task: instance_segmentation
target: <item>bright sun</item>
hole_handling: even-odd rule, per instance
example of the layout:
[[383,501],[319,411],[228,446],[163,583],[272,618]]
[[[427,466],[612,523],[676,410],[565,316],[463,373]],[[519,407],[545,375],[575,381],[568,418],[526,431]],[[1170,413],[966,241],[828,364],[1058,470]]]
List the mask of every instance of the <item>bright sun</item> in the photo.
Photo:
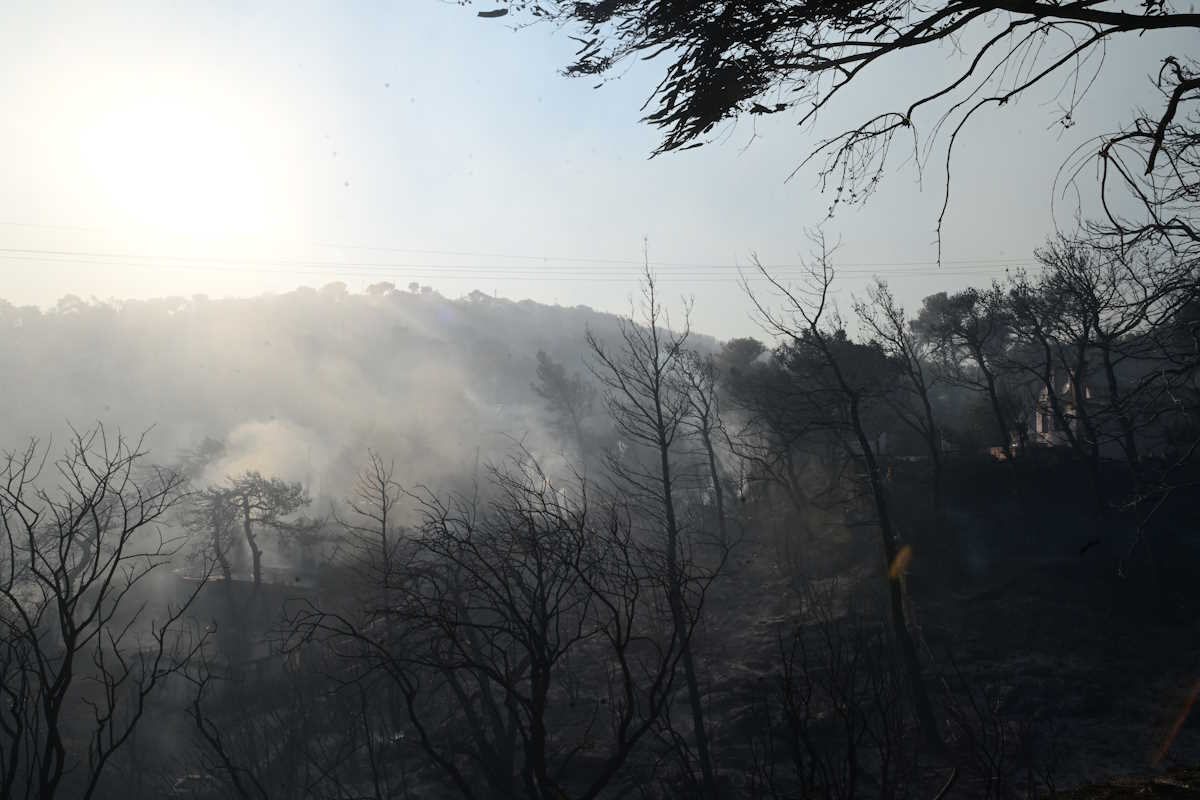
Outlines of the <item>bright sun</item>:
[[165,95],[134,97],[103,112],[92,128],[84,133],[83,150],[97,190],[111,215],[132,224],[165,232],[190,232],[220,236],[259,232],[280,218],[288,196],[284,186],[286,176],[278,149],[272,146],[271,128],[260,114],[222,97],[185,97]]

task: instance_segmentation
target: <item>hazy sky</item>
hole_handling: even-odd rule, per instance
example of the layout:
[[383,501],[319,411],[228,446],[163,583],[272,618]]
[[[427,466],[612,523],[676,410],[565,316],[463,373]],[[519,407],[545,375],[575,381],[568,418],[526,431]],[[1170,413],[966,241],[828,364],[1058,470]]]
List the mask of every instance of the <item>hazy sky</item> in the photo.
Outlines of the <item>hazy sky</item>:
[[[812,170],[784,182],[816,135],[781,117],[760,124],[752,146],[750,124],[731,127],[722,143],[647,161],[658,135],[636,119],[658,72],[642,65],[600,89],[559,76],[574,43],[546,26],[517,32],[449,2],[408,0],[390,4],[223,3],[122,5],[40,3],[7,9],[0,35],[0,90],[5,116],[0,139],[0,298],[47,306],[61,296],[245,295],[344,280],[353,291],[378,280],[427,283],[450,297],[478,289],[510,297],[620,311],[633,288],[644,235],[670,295],[695,295],[694,327],[722,337],[755,331],[730,269],[756,251],[767,265],[795,264],[809,249],[802,230],[821,220],[830,198],[817,194]],[[884,187],[865,209],[841,212],[826,228],[842,241],[843,290],[858,291],[873,271],[888,277],[907,306],[931,292],[980,281],[1029,262],[1032,249],[1050,233],[1051,177],[1066,155],[1089,135],[1125,119],[1135,105],[1153,102],[1147,77],[1164,51],[1163,39],[1148,36],[1111,50],[1102,77],[1069,131],[1055,132],[1053,102],[1036,102],[979,118],[960,148],[941,271],[934,269],[933,232],[942,183],[935,167],[919,185],[916,171],[897,162]],[[816,132],[832,131],[947,70],[946,50],[883,71],[834,109]]]

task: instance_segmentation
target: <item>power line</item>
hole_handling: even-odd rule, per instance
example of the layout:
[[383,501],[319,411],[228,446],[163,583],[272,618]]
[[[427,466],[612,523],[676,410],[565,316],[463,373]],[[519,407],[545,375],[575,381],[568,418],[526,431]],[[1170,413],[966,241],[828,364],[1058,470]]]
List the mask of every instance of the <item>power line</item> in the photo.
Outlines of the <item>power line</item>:
[[[0,252],[17,256],[39,256],[46,255],[144,261],[232,264],[250,264],[270,266],[359,268],[418,268],[463,269],[486,268],[522,270],[510,265],[456,264],[397,262],[370,262],[222,256],[192,256],[157,253],[153,254],[81,250],[66,250],[35,248],[0,248]],[[883,267],[906,268],[926,267],[932,272],[940,271],[945,267],[991,269],[1004,265],[1034,263],[1032,259],[964,259],[943,261],[940,267],[936,261],[882,262],[843,262],[842,266],[853,268]],[[651,262],[651,266],[684,268],[692,270],[736,270],[749,267],[725,263]],[[547,261],[546,267],[558,270],[585,271],[593,268],[565,266],[553,263],[559,259],[536,257],[540,261]],[[803,263],[769,264],[768,269],[807,269]],[[606,263],[641,266],[641,262],[597,260]],[[450,255],[452,251],[435,251]],[[538,271],[531,267],[523,271]]]
[[[342,249],[371,251],[462,256],[485,258],[498,258],[546,262],[601,263],[642,266],[643,261],[628,259],[613,259],[555,256],[421,249],[316,243],[316,246]],[[716,268],[729,268],[735,265],[689,262],[650,261],[648,265],[656,267]],[[847,262],[846,266],[856,266],[860,267],[902,265],[907,266],[939,265],[937,260],[926,260],[922,261],[892,262]],[[939,263],[943,265],[966,264],[997,264],[1010,263],[1013,259],[999,258],[977,258],[975,259],[943,260]],[[781,264],[780,267],[801,267],[801,264]]]
[[[556,256],[521,253],[504,253],[462,250],[404,248],[384,246],[322,242],[308,242],[310,246],[334,249],[418,254],[531,261],[545,263],[611,264],[641,267],[643,262],[638,259],[619,259],[572,256]],[[1033,259],[988,258],[901,261],[895,262],[843,262],[842,267],[907,267],[926,266],[938,268],[945,266],[983,266],[1030,263]],[[222,257],[166,256],[159,254],[109,253],[102,252],[38,250],[39,252],[75,255],[80,254],[117,258],[199,261],[225,263],[240,263],[254,260]],[[664,268],[713,269],[737,269],[733,264],[678,261],[650,261],[650,266]],[[78,226],[12,222],[2,221],[0,225],[8,226],[104,232],[103,229]],[[436,264],[424,265],[369,262],[336,262],[341,266],[419,267],[423,266],[440,267]],[[287,265],[310,265],[329,266],[333,263],[276,259],[270,264]],[[771,265],[772,269],[803,268],[803,264],[786,263]],[[0,248],[0,252],[17,252],[16,248]]]
[[[188,271],[222,273],[371,278],[378,280],[386,278],[432,280],[498,280],[544,282],[607,282],[634,283],[642,276],[637,272],[611,272],[601,273],[561,272],[553,270],[519,271],[483,265],[466,268],[445,268],[435,265],[408,265],[368,270],[340,266],[285,268],[257,266],[226,266],[210,264],[182,264],[120,261],[48,256],[18,256],[0,253],[0,259],[26,263],[75,264],[108,267],[123,267],[153,271]],[[836,275],[866,277],[878,276],[895,279],[937,276],[950,277],[978,277],[990,274],[991,270],[946,268],[937,270],[921,269],[906,269],[883,272],[876,270],[837,270]],[[741,276],[731,273],[726,274],[669,272],[655,277],[662,282],[723,283],[736,282]],[[771,270],[772,274],[785,278],[804,274],[793,270]],[[754,280],[757,274],[749,271],[748,278]]]
[[[97,266],[121,266],[157,269],[186,269],[215,272],[250,272],[305,275],[350,275],[366,277],[401,273],[414,278],[413,271],[422,271],[421,277],[480,279],[627,281],[637,279],[641,272],[630,270],[607,270],[599,272],[591,268],[550,264],[538,268],[498,264],[454,264],[398,262],[339,262],[285,259],[213,257],[34,248],[0,248],[0,258],[12,261],[33,261],[43,263],[73,263]],[[979,275],[997,271],[992,263],[961,261],[942,266],[927,266],[928,262],[902,262],[869,264],[876,269],[863,268],[866,264],[850,264],[835,269],[838,274],[897,277]],[[731,280],[744,270],[736,264],[708,264],[686,269],[659,270],[659,278],[681,280]],[[786,275],[808,270],[801,264],[784,264],[767,267],[773,274]],[[1035,264],[1032,260],[1011,260],[1003,263],[1014,268]]]

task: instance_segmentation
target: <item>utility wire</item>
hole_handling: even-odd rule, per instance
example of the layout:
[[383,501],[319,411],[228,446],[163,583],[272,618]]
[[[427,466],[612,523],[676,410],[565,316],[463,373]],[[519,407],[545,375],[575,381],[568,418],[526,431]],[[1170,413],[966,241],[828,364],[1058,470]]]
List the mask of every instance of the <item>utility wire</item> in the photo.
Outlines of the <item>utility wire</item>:
[[[593,273],[565,272],[552,270],[520,271],[483,266],[446,268],[436,265],[404,265],[366,270],[332,265],[321,268],[307,267],[287,268],[255,266],[233,266],[120,261],[48,256],[16,256],[0,253],[0,260],[25,263],[72,264],[105,267],[121,267],[150,271],[191,271],[220,273],[372,278],[377,280],[389,278],[404,279],[502,280],[523,281],[636,282],[642,275],[637,271]],[[993,274],[993,269],[948,268],[936,270],[905,269],[888,271],[857,269],[836,270],[836,275],[866,277],[878,276],[893,279],[939,276],[952,277],[978,277]],[[676,272],[657,273],[656,280],[671,282],[725,283],[737,282],[741,276],[734,273],[686,273]],[[796,277],[807,274],[800,270],[771,269],[772,274],[782,277]],[[750,270],[746,275],[749,280],[756,280],[756,273]]]
[[[421,277],[479,279],[623,281],[639,278],[638,270],[597,270],[593,268],[552,264],[536,267],[495,264],[454,264],[395,262],[341,262],[281,259],[214,257],[35,248],[0,248],[0,260],[46,263],[69,263],[98,266],[120,266],[137,268],[309,275],[349,275],[365,277],[403,273],[417,278],[413,271],[421,271]],[[837,274],[900,277],[975,275],[994,272],[999,265],[986,261],[963,260],[942,266],[924,266],[922,262],[864,263],[846,265],[836,270]],[[734,264],[698,264],[687,268],[659,269],[659,278],[679,280],[728,280],[753,271]],[[780,264],[767,267],[772,273],[784,275],[808,271],[802,264]],[[1037,263],[1028,259],[1004,261],[1003,265],[1018,268]]]
[[[310,246],[333,249],[501,259],[549,263],[609,264],[642,267],[641,259],[618,259],[571,256],[553,256],[519,253],[504,253],[460,250],[404,248],[384,246],[322,242],[309,242]],[[32,252],[134,259],[181,260],[226,263],[267,263],[260,259],[240,259],[225,257],[177,256],[154,254],[118,253],[89,251],[0,248],[0,252]],[[988,258],[980,258],[886,262],[843,262],[842,267],[910,267],[925,266],[941,271],[942,266],[993,265],[997,266],[1020,263],[1030,263],[1031,259]],[[737,269],[734,264],[676,261],[652,261],[649,266],[658,267],[700,269]],[[2,226],[40,228],[104,232],[103,229],[64,225],[53,225],[0,221]],[[273,259],[268,263],[276,265],[334,266],[334,262]],[[336,262],[336,266],[377,266],[391,268],[427,265],[416,265],[368,262]],[[771,269],[792,268],[804,268],[803,264],[772,264]],[[441,267],[430,263],[429,267]]]

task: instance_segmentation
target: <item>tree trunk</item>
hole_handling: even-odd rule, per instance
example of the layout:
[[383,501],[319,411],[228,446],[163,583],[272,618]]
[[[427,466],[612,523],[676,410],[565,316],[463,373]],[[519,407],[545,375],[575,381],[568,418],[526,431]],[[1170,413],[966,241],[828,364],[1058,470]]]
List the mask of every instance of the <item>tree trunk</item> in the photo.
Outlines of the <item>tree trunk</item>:
[[[711,800],[718,797],[703,715],[702,701],[699,689],[682,591],[682,577],[678,559],[679,551],[678,528],[672,493],[672,480],[669,459],[669,448],[665,435],[660,434],[659,443],[663,503],[667,530],[666,552],[668,579],[668,599],[674,628],[681,647],[681,658],[684,668],[688,697],[692,712],[693,730],[704,783],[705,796]],[[664,428],[660,420],[660,431]]]
[[1134,421],[1129,414],[1121,395],[1118,381],[1116,377],[1110,349],[1107,343],[1102,349],[1103,361],[1109,397],[1109,404],[1114,410],[1121,428],[1126,458],[1135,480],[1137,475],[1137,465],[1139,458]]
[[989,399],[1000,436],[1003,449],[1008,460],[1012,461],[1014,455],[1011,443],[1011,433],[1009,424],[1000,402],[996,386],[995,377],[985,361],[981,350],[976,348],[975,357],[985,378],[987,391]]
[[1069,373],[1070,377],[1075,415],[1083,429],[1087,446],[1086,450],[1081,447],[1080,452],[1084,457],[1096,503],[1097,529],[1101,527],[1109,512],[1109,503],[1104,491],[1100,469],[1099,437],[1086,405],[1086,342],[1076,346],[1076,365]]
[[925,443],[929,452],[932,471],[932,487],[931,492],[936,531],[940,536],[944,525],[943,469],[940,433],[937,427],[927,385],[921,375],[910,367],[910,377],[920,396],[925,424]]
[[213,536],[215,553],[215,557],[217,561],[226,586],[228,587],[232,579],[232,567],[228,557],[227,544],[224,540],[224,535],[219,522],[216,518],[216,514],[214,511],[213,518]]
[[728,537],[724,506],[723,490],[716,461],[714,448],[711,439],[710,433],[706,423],[701,429],[702,440],[706,451],[712,487],[714,491],[720,541],[723,548],[728,546]]
[[261,585],[262,573],[262,551],[257,542],[257,538],[253,531],[248,497],[242,497],[243,510],[243,525],[244,535],[251,552],[253,583],[256,590]]
[[850,415],[855,434],[862,452],[877,513],[886,563],[885,568],[888,578],[891,622],[912,691],[915,709],[922,734],[928,744],[940,748],[942,743],[930,700],[924,683],[920,662],[904,611],[904,599],[899,576],[891,574],[898,555],[897,541],[890,517],[885,488],[879,473],[878,464],[860,417],[857,397],[852,394],[850,398]]

